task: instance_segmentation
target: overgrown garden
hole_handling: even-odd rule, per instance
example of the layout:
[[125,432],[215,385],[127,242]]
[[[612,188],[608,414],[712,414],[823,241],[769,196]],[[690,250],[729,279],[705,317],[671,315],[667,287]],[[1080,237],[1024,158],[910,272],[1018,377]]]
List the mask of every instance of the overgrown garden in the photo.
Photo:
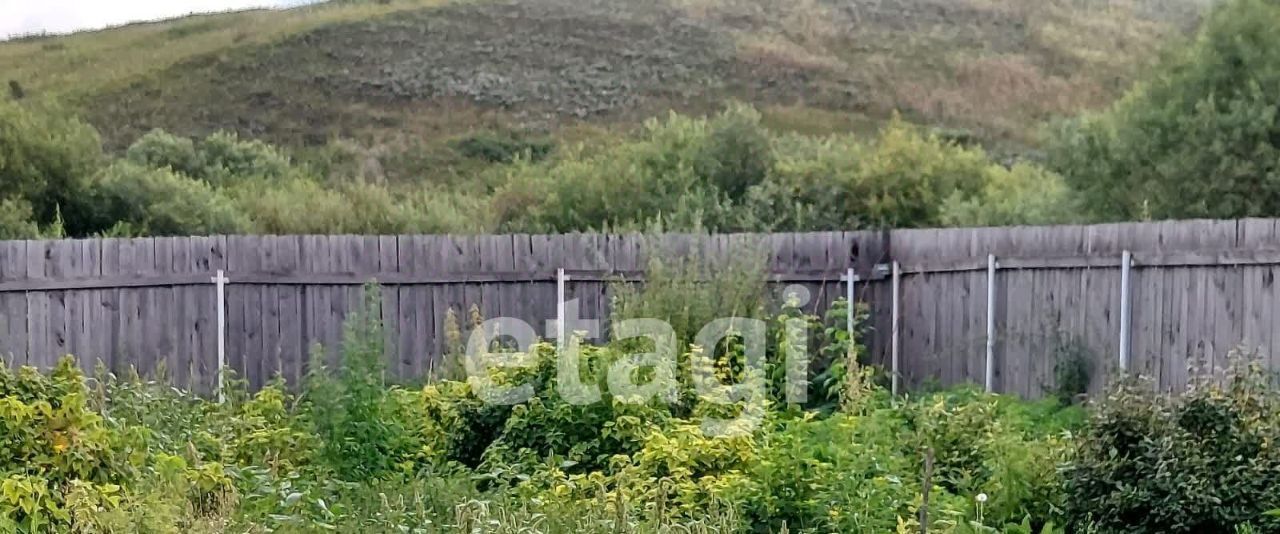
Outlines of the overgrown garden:
[[[527,367],[488,369],[483,376],[501,385],[531,385],[532,398],[512,406],[487,403],[469,379],[434,378],[422,386],[392,385],[385,374],[375,291],[367,307],[349,320],[339,360],[314,359],[304,384],[274,383],[252,394],[231,379],[223,404],[135,376],[114,376],[103,368],[86,377],[70,358],[45,375],[30,368],[0,371],[0,529],[21,532],[866,532],[1041,533],[1068,532],[1279,532],[1280,484],[1280,397],[1258,368],[1242,363],[1229,378],[1200,383],[1181,396],[1156,395],[1148,383],[1117,384],[1110,396],[1084,408],[1057,399],[1029,402],[963,388],[893,397],[880,384],[879,370],[860,364],[860,333],[844,331],[846,305],[838,302],[826,318],[808,317],[784,306],[773,315],[763,379],[770,393],[723,404],[700,392],[698,379],[712,376],[728,384],[749,382],[741,345],[730,340],[714,347],[686,346],[679,359],[676,397],[641,401],[611,395],[609,369],[639,348],[632,339],[583,348],[578,359],[581,382],[601,388],[601,401],[585,405],[569,401],[557,382],[557,347],[541,343],[523,354]],[[790,404],[780,385],[785,347],[797,340],[796,320],[821,358],[807,379],[808,402]],[[704,422],[742,415],[760,421],[728,434],[710,434]],[[638,293],[632,310],[661,311],[663,300]],[[656,371],[643,367],[627,379],[643,384]]]

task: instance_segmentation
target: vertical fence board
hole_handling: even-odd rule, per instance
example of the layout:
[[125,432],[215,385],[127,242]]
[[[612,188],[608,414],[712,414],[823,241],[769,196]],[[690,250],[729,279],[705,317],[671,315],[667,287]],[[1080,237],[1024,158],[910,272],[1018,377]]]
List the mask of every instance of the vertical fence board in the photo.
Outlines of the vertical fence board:
[[[68,352],[75,355],[82,369],[92,371],[99,355],[93,353],[93,325],[91,320],[94,306],[93,294],[88,291],[68,291],[67,304],[69,312],[68,339]],[[73,257],[73,277],[91,277],[99,275],[100,257],[100,242],[96,240],[78,240],[74,242],[76,250]]]
[[[28,292],[26,296],[27,306],[28,364],[46,368],[52,364],[50,356],[49,335],[51,325],[48,295],[42,292]],[[46,259],[52,242],[46,241],[31,241],[27,243],[26,266],[26,275],[28,279],[37,280],[46,279]]]
[[[49,291],[43,292],[48,316],[45,362],[55,363],[62,357],[70,353],[69,340],[71,333],[71,310],[68,305],[69,291]],[[59,279],[72,278],[78,275],[74,263],[78,260],[79,250],[74,240],[46,241],[45,275],[50,279]]]
[[[171,287],[147,288],[144,299],[148,306],[143,322],[143,328],[149,344],[145,349],[154,360],[156,370],[163,369],[163,376],[171,382],[181,383],[183,373],[178,373],[173,361],[179,333],[172,327],[175,314],[175,290]],[[165,237],[152,239],[153,258],[152,269],[155,274],[162,275],[173,274],[174,239]]]
[[[28,329],[28,306],[26,294],[18,292],[0,293],[0,312],[4,314],[0,319],[0,346],[0,357],[15,367],[27,364],[29,342]],[[28,241],[5,241],[0,243],[0,280],[16,282],[26,280],[26,257]]]
[[[385,350],[384,363],[389,374],[404,379],[410,376],[410,369],[404,365],[399,353],[399,337],[400,327],[398,319],[399,309],[399,289],[394,286],[384,286],[381,292],[382,298],[380,316],[383,325]],[[398,238],[394,236],[380,236],[378,240],[378,271],[379,281],[383,282],[386,274],[399,272]]]
[[[199,355],[196,339],[198,328],[196,321],[196,291],[203,289],[213,291],[199,286],[176,286],[170,289],[172,306],[170,311],[169,322],[173,332],[173,349],[165,361],[172,380],[179,387],[196,391],[202,391],[201,385],[198,381]],[[170,243],[170,263],[168,269],[172,274],[202,274],[207,272],[194,265],[193,254],[197,241],[193,239],[171,238]]]

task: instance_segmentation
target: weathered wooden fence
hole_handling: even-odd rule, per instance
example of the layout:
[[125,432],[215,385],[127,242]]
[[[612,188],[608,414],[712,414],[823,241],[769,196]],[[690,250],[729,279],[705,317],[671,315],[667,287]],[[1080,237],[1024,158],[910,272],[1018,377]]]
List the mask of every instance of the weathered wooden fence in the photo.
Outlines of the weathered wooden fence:
[[[670,257],[691,256],[715,266],[736,254],[765,253],[772,285],[804,285],[813,297],[808,307],[818,313],[847,291],[841,277],[852,267],[858,276],[857,298],[871,306],[871,359],[889,369],[896,348],[903,387],[985,381],[988,349],[988,255],[997,258],[993,336],[994,390],[1035,397],[1053,387],[1054,366],[1064,358],[1085,358],[1093,363],[1095,391],[1116,369],[1122,324],[1122,254],[1131,252],[1129,370],[1151,376],[1165,389],[1184,387],[1188,366],[1217,367],[1238,344],[1257,349],[1280,370],[1280,336],[1272,335],[1280,315],[1280,294],[1273,286],[1280,263],[1280,222],[1268,219],[1079,226],[700,236],[696,235],[426,236],[258,236],[0,242],[0,352],[17,364],[48,366],[64,354],[75,354],[87,368],[99,360],[118,371],[134,365],[144,374],[164,365],[175,384],[211,390],[217,365],[216,273],[226,273],[226,363],[257,386],[277,373],[294,382],[300,378],[314,343],[336,351],[346,315],[360,303],[361,285],[375,278],[383,287],[382,318],[387,326],[390,370],[405,378],[422,377],[444,351],[445,318],[449,309],[464,319],[473,305],[486,317],[516,317],[539,329],[557,315],[557,269],[568,272],[567,298],[579,300],[583,319],[608,318],[612,279],[639,279],[653,250]],[[898,337],[894,338],[893,265],[898,265]]]
[[613,281],[637,278],[646,268],[650,251],[693,257],[714,265],[745,251],[768,254],[772,281],[810,287],[813,310],[823,309],[844,293],[839,278],[852,263],[859,233],[712,236],[672,235],[654,238],[639,235],[481,236],[253,236],[0,242],[0,354],[9,355],[12,363],[48,366],[66,354],[75,354],[88,369],[101,360],[117,372],[132,366],[147,374],[163,365],[173,382],[208,392],[216,380],[217,356],[216,274],[225,272],[226,363],[256,386],[277,374],[297,382],[316,343],[333,352],[339,348],[345,316],[359,305],[364,284],[375,279],[382,285],[382,320],[387,327],[390,370],[407,379],[424,376],[444,351],[447,313],[452,309],[464,323],[473,305],[486,317],[515,317],[529,322],[539,332],[557,313],[557,271],[564,268],[571,276],[566,298],[579,300],[582,319],[607,319]]
[[[1129,372],[1151,377],[1164,390],[1178,390],[1186,386],[1189,368],[1211,370],[1225,366],[1228,352],[1242,346],[1269,360],[1272,369],[1280,369],[1280,293],[1274,283],[1280,268],[1280,222],[1272,218],[1233,221],[1199,221],[989,229],[909,230],[891,232],[889,257],[901,265],[901,375],[910,387],[926,383],[983,382],[987,337],[988,255],[994,255],[1000,266],[995,278],[995,390],[1037,397],[1054,385],[1054,366],[1064,358],[1081,357],[1091,361],[1094,372],[1091,389],[1096,392],[1118,370],[1122,325],[1122,258],[1126,250],[1133,254],[1129,290]],[[889,327],[891,314],[884,313],[888,284],[875,281],[875,323],[882,333]],[[890,343],[881,335],[873,349],[878,362],[889,362]]]

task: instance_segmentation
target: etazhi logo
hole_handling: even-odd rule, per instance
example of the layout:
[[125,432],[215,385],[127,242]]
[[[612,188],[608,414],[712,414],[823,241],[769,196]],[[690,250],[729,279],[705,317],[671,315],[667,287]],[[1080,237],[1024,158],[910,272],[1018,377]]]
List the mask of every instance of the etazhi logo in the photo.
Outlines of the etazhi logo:
[[[553,354],[556,392],[571,405],[588,405],[601,402],[604,397],[599,384],[582,382],[583,340],[600,337],[600,321],[580,319],[578,300],[563,302],[564,326],[558,321],[547,321],[545,335],[556,340],[556,345],[540,344],[533,326],[518,318],[502,317],[485,320],[469,335],[464,363],[468,383],[478,398],[493,405],[513,405],[528,402],[536,395],[533,384],[513,382],[504,370],[528,370],[541,366],[547,353]],[[768,323],[760,319],[737,317],[717,318],[703,327],[683,355],[687,358],[688,377],[699,402],[721,406],[741,406],[734,418],[706,417],[701,426],[708,436],[732,436],[748,434],[759,427],[768,401],[767,356],[769,341]],[[651,318],[620,320],[611,326],[614,341],[633,341],[644,349],[628,351],[607,365],[607,392],[614,402],[645,404],[657,401],[673,404],[679,401],[681,352],[674,327],[666,321]],[[779,339],[783,362],[785,401],[790,404],[802,404],[808,401],[810,362],[807,322],[800,318],[784,319]],[[785,291],[787,307],[798,308],[809,302],[808,290],[794,285]],[[726,358],[733,361],[733,373],[723,371],[717,360]]]

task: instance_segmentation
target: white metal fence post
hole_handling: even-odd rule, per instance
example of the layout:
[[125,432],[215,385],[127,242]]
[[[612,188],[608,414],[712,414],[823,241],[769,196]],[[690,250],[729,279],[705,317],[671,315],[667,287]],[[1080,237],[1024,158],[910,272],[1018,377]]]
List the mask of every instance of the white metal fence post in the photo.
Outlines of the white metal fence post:
[[984,375],[984,384],[986,392],[994,393],[995,365],[996,321],[996,275],[998,264],[995,256],[992,254],[988,256],[987,290],[986,357]]
[[1131,273],[1133,261],[1131,251],[1125,250],[1122,255],[1121,272],[1120,333],[1119,348],[1119,368],[1122,373],[1128,372],[1130,365],[1131,292]]
[[854,268],[849,268],[845,277],[846,285],[846,300],[848,306],[846,324],[846,328],[852,338],[855,326],[855,316],[856,312],[855,299],[855,285],[859,280]]
[[218,270],[212,280],[216,287],[217,339],[216,343],[217,353],[216,383],[218,402],[223,403],[225,399],[224,369],[226,365],[225,346],[226,311],[225,300],[225,287],[230,280],[226,277],[223,270]]
[[563,268],[557,270],[557,346],[560,353],[563,353],[567,349],[566,330],[566,313],[565,309],[566,295],[566,287],[569,277]]
[[892,326],[891,355],[891,393],[896,396],[899,392],[900,370],[899,354],[900,322],[900,294],[901,268],[899,263],[895,261],[892,265]]

